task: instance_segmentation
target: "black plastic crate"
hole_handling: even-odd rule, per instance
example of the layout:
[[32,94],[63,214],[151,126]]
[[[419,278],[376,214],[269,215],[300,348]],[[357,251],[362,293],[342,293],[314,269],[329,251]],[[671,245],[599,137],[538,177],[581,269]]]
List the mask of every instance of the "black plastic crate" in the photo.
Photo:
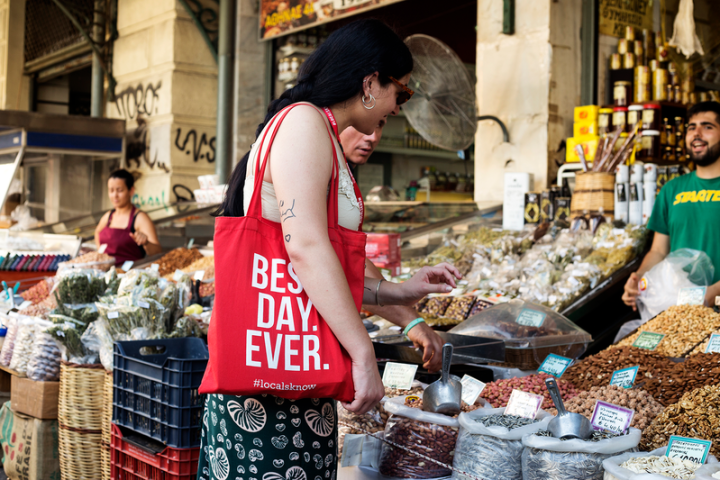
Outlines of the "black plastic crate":
[[117,342],[114,346],[114,365],[113,422],[155,439],[175,448],[188,448],[198,446],[200,442],[200,430],[204,398],[198,391],[209,357],[207,347],[201,339],[191,338]]

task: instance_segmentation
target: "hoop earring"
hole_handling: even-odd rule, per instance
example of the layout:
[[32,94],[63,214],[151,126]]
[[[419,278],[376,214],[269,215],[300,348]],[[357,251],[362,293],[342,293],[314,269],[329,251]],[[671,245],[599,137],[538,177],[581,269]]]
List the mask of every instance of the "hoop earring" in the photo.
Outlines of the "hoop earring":
[[[376,100],[374,96],[371,94],[369,94],[369,100],[366,100],[364,94],[361,100],[363,105],[366,109],[370,110],[374,108],[376,104]],[[368,104],[371,100],[372,103],[369,107]]]

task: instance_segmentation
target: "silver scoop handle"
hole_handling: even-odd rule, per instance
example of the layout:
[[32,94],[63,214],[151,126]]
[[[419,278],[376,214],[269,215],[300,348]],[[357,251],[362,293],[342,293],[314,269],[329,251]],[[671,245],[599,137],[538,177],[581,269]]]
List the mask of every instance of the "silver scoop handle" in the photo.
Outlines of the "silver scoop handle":
[[559,389],[556,382],[554,378],[548,378],[545,380],[546,386],[555,405],[558,411],[558,415],[566,415],[567,411],[564,406],[560,393]]
[[449,376],[449,372],[451,364],[453,353],[453,345],[449,343],[444,343],[442,351],[442,365],[441,382],[445,384],[448,383]]

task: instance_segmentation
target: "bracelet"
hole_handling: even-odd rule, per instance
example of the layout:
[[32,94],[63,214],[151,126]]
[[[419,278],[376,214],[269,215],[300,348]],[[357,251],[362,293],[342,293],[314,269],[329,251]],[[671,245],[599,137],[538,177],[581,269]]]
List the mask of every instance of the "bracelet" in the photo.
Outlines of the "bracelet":
[[380,279],[377,284],[375,292],[375,302],[377,306],[381,306],[382,307],[384,305],[380,305],[378,298],[379,289],[381,284],[384,280],[385,279]]
[[424,318],[420,317],[414,320],[407,325],[403,331],[403,335],[407,335],[410,330],[416,326],[421,323],[425,323],[425,322]]

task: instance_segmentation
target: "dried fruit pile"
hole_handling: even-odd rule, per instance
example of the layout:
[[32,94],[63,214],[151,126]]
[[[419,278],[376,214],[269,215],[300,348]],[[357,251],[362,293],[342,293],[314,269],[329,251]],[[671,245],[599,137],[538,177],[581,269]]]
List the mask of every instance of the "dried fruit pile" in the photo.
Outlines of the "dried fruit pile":
[[716,456],[720,455],[720,386],[709,385],[704,387],[694,390],[683,395],[679,402],[666,407],[662,414],[660,414],[644,432],[640,444],[642,450],[650,451],[667,445],[671,435],[705,439],[713,442],[710,453]]
[[663,372],[656,378],[646,384],[642,387],[652,394],[655,399],[665,406],[678,402],[682,395],[697,388],[718,383],[720,376],[720,353],[712,354],[697,354],[689,356],[683,363],[677,363],[673,368]]
[[636,384],[646,379],[652,379],[670,370],[676,364],[672,360],[658,354],[632,347],[618,347],[606,350],[592,356],[588,357],[568,368],[562,378],[569,381],[578,389],[587,390],[595,386],[603,386],[608,385],[614,371],[633,366],[640,366],[636,379]]
[[710,308],[699,305],[680,305],[671,307],[640,327],[639,331],[619,342],[616,346],[630,346],[643,331],[667,334],[658,345],[654,352],[669,357],[683,357],[687,355],[720,327],[720,314],[716,313]]
[[162,257],[156,262],[159,266],[158,274],[162,277],[169,274],[173,274],[177,269],[182,269],[190,265],[204,256],[196,249],[189,249],[181,247],[171,251]]
[[[552,378],[552,376],[542,373],[522,377],[500,380],[488,383],[482,392],[481,397],[489,401],[494,408],[499,408],[507,406],[508,401],[513,390],[515,389],[544,396],[544,400],[541,408],[546,409],[552,408],[554,405],[545,385],[545,378]],[[558,380],[557,383],[562,397],[565,402],[574,397],[579,393],[573,384],[564,380]]]

